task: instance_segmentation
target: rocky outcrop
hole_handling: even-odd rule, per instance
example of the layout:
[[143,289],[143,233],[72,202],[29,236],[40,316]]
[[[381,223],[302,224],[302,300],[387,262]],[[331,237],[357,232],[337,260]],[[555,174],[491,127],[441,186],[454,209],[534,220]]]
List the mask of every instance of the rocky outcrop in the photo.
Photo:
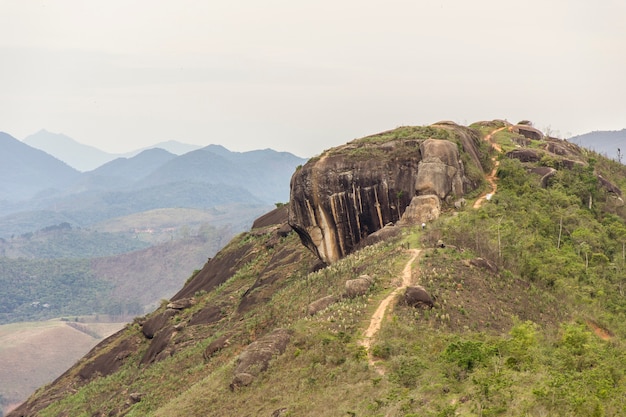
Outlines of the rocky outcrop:
[[230,386],[233,389],[249,385],[259,374],[267,369],[271,360],[284,352],[290,339],[291,335],[290,331],[285,329],[276,329],[267,335],[247,346],[237,359],[233,380]]
[[439,217],[441,210],[441,201],[434,195],[420,195],[422,196],[417,196],[412,199],[410,204],[406,209],[398,225],[413,225],[431,222]]
[[539,130],[529,125],[520,124],[513,126],[512,131],[532,140],[542,140],[544,137],[543,133]]
[[506,155],[507,157],[513,159],[517,159],[522,162],[529,162],[536,163],[541,159],[541,155],[537,151],[530,149],[518,149],[510,151]]
[[[432,196],[440,201],[456,198],[477,187],[467,177],[463,159],[476,166],[481,170],[479,154],[480,137],[476,131],[448,122],[428,127],[402,128],[357,140],[340,147],[327,151],[318,158],[312,159],[293,175],[291,185],[289,223],[299,235],[303,243],[325,263],[332,263],[354,250],[363,239],[387,225],[399,221],[416,196]],[[435,204],[430,204],[428,212],[431,219],[439,215]],[[464,158],[460,153],[459,149],[468,155]]]
[[549,167],[533,167],[529,169],[529,173],[530,172],[539,176],[540,176],[540,183],[543,188],[547,188],[549,179],[555,175],[556,175],[557,171],[556,169]]

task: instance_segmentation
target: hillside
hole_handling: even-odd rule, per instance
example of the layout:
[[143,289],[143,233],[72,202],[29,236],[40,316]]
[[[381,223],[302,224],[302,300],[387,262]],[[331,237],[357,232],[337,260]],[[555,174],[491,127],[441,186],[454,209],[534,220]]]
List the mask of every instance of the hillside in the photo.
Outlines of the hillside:
[[[151,314],[139,318],[98,346],[49,386],[39,391],[9,416],[176,416],[239,415],[284,417],[289,415],[416,416],[623,415],[626,386],[626,313],[623,247],[626,241],[626,211],[621,193],[626,185],[626,167],[567,142],[546,137],[530,127],[493,120],[464,127],[445,122],[427,127],[405,127],[364,138],[328,151],[299,168],[293,177],[289,210],[285,206],[255,221],[251,231],[237,236],[184,284],[181,290]],[[495,169],[495,188],[484,179]]]

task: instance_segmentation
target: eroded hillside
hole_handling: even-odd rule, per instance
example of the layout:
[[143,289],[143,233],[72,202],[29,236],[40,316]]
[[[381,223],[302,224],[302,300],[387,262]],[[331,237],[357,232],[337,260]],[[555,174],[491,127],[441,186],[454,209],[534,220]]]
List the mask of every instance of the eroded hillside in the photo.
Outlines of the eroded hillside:
[[[290,224],[303,226],[295,234],[287,224],[287,206],[258,220],[251,231],[238,236],[203,267],[170,301],[105,341],[51,385],[39,391],[10,416],[302,416],[606,415],[617,416],[626,413],[625,279],[623,250],[626,240],[625,210],[620,192],[626,184],[625,167],[558,139],[548,138],[531,126],[496,121],[473,124],[470,129],[446,123],[426,128],[404,128],[363,139],[329,151],[293,176]],[[440,195],[417,180],[421,161],[438,164],[434,176],[463,184]],[[379,327],[366,345],[363,338],[381,302],[408,282],[415,290],[400,290],[385,311]],[[429,141],[453,140],[459,158],[423,157]],[[327,218],[322,236],[343,236],[334,243],[341,251],[320,250],[310,229]],[[492,190],[483,177],[491,170],[491,158],[498,159],[497,192],[474,210],[472,202]],[[432,211],[408,210],[413,198],[437,200],[440,216],[422,221]],[[358,210],[343,210],[366,196],[353,190],[359,186],[375,197],[386,186],[388,201],[371,199]],[[455,159],[461,161],[466,175],[460,175],[460,165],[451,168]],[[344,226],[358,221],[369,229]],[[326,178],[320,164],[330,164]]]

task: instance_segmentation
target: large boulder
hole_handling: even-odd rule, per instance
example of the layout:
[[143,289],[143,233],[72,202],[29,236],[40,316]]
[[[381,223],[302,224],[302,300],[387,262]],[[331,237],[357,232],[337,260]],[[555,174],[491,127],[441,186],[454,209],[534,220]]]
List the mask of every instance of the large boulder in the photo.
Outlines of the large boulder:
[[428,308],[434,308],[434,302],[432,298],[425,289],[421,286],[417,285],[418,286],[410,286],[406,288],[404,296],[404,302],[408,305],[413,307]]
[[481,170],[479,154],[480,137],[475,130],[448,123],[427,127],[406,127],[353,141],[343,146],[326,151],[319,157],[312,159],[294,174],[291,181],[289,223],[307,247],[326,264],[333,263],[354,250],[364,238],[391,223],[395,224],[402,216],[414,197],[421,195],[433,195],[440,199],[445,199],[449,196],[457,197],[476,187],[466,176],[459,148],[469,155],[467,159]]
[[434,195],[425,195],[421,196],[417,196],[412,199],[410,204],[405,211],[398,225],[413,225],[427,223],[437,219],[441,212],[441,203],[438,197]]
[[529,125],[519,124],[512,127],[512,131],[521,135],[529,139],[536,140],[542,140],[544,137],[543,133],[539,130]]
[[244,349],[237,359],[233,380],[230,386],[233,389],[248,385],[253,382],[254,378],[267,369],[271,360],[285,351],[291,336],[290,330],[285,329],[276,329],[267,335],[253,342]]
[[357,278],[348,280],[345,283],[345,291],[344,296],[347,298],[353,298],[367,294],[374,281],[369,275],[363,275]]
[[325,309],[337,301],[337,297],[333,295],[330,295],[319,299],[309,304],[308,309],[308,314],[312,316],[321,311]]
[[463,182],[464,170],[460,158],[457,145],[449,141],[428,139],[421,144],[420,149],[422,155],[422,159],[418,166],[418,171],[416,181],[416,190],[418,195],[434,195],[443,200],[449,195],[459,196],[463,194]]

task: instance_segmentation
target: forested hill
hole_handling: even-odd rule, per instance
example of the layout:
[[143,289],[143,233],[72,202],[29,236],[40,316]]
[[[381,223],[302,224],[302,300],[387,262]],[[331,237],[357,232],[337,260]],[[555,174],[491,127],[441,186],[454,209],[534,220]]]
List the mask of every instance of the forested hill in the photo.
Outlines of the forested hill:
[[[287,213],[286,206],[256,221],[252,230],[236,237],[191,278],[173,298],[102,343],[56,381],[35,394],[9,416],[203,416],[210,415],[301,416],[509,416],[532,415],[569,416],[620,416],[626,414],[626,255],[626,210],[622,196],[626,183],[626,167],[566,141],[546,137],[532,126],[493,121],[462,127],[448,122],[426,127],[403,127],[367,137],[328,151],[298,169],[292,183],[290,209],[314,186],[319,196],[309,211]],[[441,193],[403,195],[405,183]],[[379,175],[377,182],[355,174],[366,167]],[[352,240],[343,232],[361,230],[365,224],[370,232]],[[361,223],[349,227],[334,220],[355,218]],[[329,181],[323,181],[323,166],[335,168]],[[386,215],[401,219],[393,224],[384,222]],[[399,158],[414,166],[392,165]],[[294,234],[288,223],[299,228]]]

